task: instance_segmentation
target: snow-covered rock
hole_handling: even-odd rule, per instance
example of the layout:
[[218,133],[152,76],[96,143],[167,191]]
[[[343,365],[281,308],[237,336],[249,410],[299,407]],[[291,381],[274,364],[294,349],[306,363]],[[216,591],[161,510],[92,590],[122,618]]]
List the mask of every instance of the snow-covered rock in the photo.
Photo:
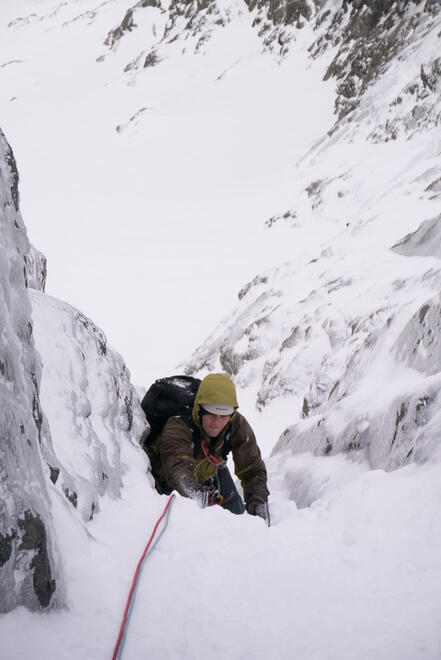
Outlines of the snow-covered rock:
[[[253,27],[257,29],[265,48],[283,58],[293,49],[300,30],[311,30],[312,42],[309,49],[312,57],[316,58],[332,50],[332,58],[324,79],[334,78],[338,81],[335,108],[339,118],[343,118],[356,108],[367,89],[393,65],[396,58],[401,58],[404,49],[412,53],[415,47],[439,22],[440,6],[438,0],[385,0],[349,2],[345,0],[246,0],[249,9],[254,15]],[[411,83],[403,91],[402,96],[397,96],[392,105],[401,105],[401,115],[408,104],[403,101],[403,96],[413,96],[413,108],[405,121],[396,122],[390,119],[385,122],[384,131],[394,138],[395,124],[416,126],[423,114],[432,116],[425,121],[435,121],[439,113],[439,94],[435,93],[439,75],[439,57],[421,65],[421,79]],[[431,93],[438,110],[429,110]],[[414,103],[423,99],[424,103],[417,107]]]
[[85,524],[99,511],[101,498],[105,495],[115,498],[120,495],[124,476],[132,462],[145,465],[147,459],[137,443],[147,424],[126,367],[120,356],[109,346],[103,333],[93,322],[76,309],[45,294],[46,259],[30,245],[19,209],[18,172],[12,151],[4,136],[0,132],[0,272],[2,295],[0,301],[2,328],[0,338],[0,612],[6,612],[21,604],[31,609],[61,606],[66,598],[62,561],[57,555],[58,533],[51,511],[54,497],[64,501],[69,512]]
[[[415,232],[410,233],[392,248],[396,253],[408,256],[433,256],[441,259],[441,215],[432,219],[424,221]],[[434,185],[430,187],[434,190]]]
[[38,291],[31,291],[35,341],[43,363],[40,400],[49,422],[54,450],[53,455],[46,457],[52,482],[59,493],[65,496],[86,523],[98,512],[100,498],[106,494],[115,497],[120,495],[123,475],[126,469],[122,455],[122,448],[130,443],[139,448],[138,442],[146,426],[145,417],[140,407],[138,397],[130,381],[129,374],[123,360],[108,344],[104,333],[86,316],[66,303]]
[[32,313],[27,287],[28,265],[35,262],[35,254],[31,249],[19,209],[18,184],[18,173],[13,153],[4,135],[0,132],[0,276],[2,294],[0,298],[1,325],[0,342],[0,427],[1,431],[0,462],[0,612],[5,612],[21,604],[33,609],[62,603],[62,593],[59,589],[60,570],[56,552],[47,481],[47,468],[44,463],[43,453],[51,450],[50,432],[42,411],[40,398],[41,360],[34,343]]
[[[441,373],[437,352],[440,339],[437,298],[441,280],[439,257],[439,134],[438,52],[441,6],[437,3],[322,3],[306,12],[314,22],[315,41],[310,50],[312,57],[322,57],[332,44],[339,49],[326,75],[339,79],[336,94],[337,120],[332,130],[310,149],[297,164],[293,185],[293,206],[270,217],[266,227],[292,246],[292,261],[258,275],[240,291],[237,309],[226,318],[185,364],[188,374],[220,368],[233,375],[238,384],[256,391],[257,407],[270,417],[273,407],[280,415],[282,397],[286,402],[282,414],[286,428],[274,451],[313,452],[326,455],[344,451],[356,458],[367,458],[372,466],[393,469],[415,460],[440,459],[436,430]],[[422,98],[426,104],[424,113],[414,110]],[[346,93],[355,77],[359,83]]]
[[[111,30],[103,42],[113,54],[118,48],[123,51],[122,57],[129,58],[124,64],[124,72],[129,75],[132,83],[143,70],[157,65],[164,59],[170,57],[171,53],[176,52],[182,55],[187,52],[191,54],[200,54],[204,52],[204,46],[216,30],[223,27],[229,21],[231,10],[215,0],[172,0],[168,3],[162,3],[158,0],[142,0],[127,10],[120,24]],[[143,48],[139,51],[137,33],[141,32]],[[101,61],[105,59],[107,52],[100,57]],[[132,40],[131,32],[135,33]]]

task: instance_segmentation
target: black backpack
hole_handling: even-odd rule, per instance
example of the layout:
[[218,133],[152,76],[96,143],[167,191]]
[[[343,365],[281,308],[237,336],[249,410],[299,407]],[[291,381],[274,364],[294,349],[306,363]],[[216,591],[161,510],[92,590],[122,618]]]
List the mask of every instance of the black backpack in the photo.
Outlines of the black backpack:
[[192,412],[195,396],[202,380],[189,376],[177,375],[156,380],[149,388],[142,400],[141,405],[151,429],[144,433],[140,441],[150,460],[151,471],[155,481],[155,486],[159,493],[170,494],[171,490],[167,484],[162,473],[160,457],[157,449],[156,442],[168,418],[174,416],[179,415],[192,430],[196,431],[192,419]]

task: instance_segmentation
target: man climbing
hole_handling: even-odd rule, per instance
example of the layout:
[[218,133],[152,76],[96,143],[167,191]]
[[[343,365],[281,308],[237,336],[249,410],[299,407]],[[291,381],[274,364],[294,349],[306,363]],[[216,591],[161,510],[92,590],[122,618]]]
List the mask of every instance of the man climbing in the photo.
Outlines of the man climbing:
[[237,411],[238,405],[235,387],[230,378],[224,373],[206,375],[200,384],[195,397],[190,420],[183,415],[170,416],[167,420],[155,444],[160,460],[162,477],[171,491],[175,490],[182,495],[198,500],[203,504],[219,504],[234,513],[240,514],[246,510],[226,464],[226,457],[231,451],[235,467],[235,473],[242,483],[247,512],[252,515],[259,515],[267,519],[268,513],[267,500],[269,492],[267,488],[267,473],[253,432],[247,420]]

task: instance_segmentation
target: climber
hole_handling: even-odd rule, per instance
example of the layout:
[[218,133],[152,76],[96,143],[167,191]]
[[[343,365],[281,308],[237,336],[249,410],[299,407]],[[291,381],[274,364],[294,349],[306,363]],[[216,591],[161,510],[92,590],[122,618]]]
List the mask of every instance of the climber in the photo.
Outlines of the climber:
[[[253,432],[247,420],[237,411],[238,405],[235,386],[226,374],[209,374],[202,380],[195,396],[190,419],[185,419],[185,415],[168,417],[156,443],[164,479],[168,486],[184,496],[198,500],[203,504],[219,504],[233,513],[240,514],[246,510],[250,515],[259,515],[269,522],[267,500],[269,492],[267,488],[267,471]],[[231,450],[236,473],[241,482],[245,501],[245,507],[226,464],[226,459]]]

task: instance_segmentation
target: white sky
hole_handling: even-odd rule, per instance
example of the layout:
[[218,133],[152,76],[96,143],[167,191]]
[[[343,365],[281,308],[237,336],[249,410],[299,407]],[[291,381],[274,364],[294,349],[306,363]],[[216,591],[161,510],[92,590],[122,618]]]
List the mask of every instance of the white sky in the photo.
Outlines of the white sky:
[[[206,56],[181,57],[182,42],[156,69],[143,69],[133,85],[122,68],[143,49],[152,19],[125,38],[118,52],[98,64],[95,59],[108,51],[102,43],[108,31],[118,25],[131,1],[104,4],[94,21],[80,19],[67,25],[67,20],[96,5],[89,0],[68,3],[50,18],[7,28],[10,19],[37,11],[39,15],[53,6],[50,0],[6,2],[0,26],[1,49],[0,64],[20,60],[0,67],[1,125],[15,152],[21,178],[22,213],[32,242],[48,257],[47,292],[69,302],[94,319],[126,361],[136,384],[143,385],[171,371],[197,347],[225,314],[234,307],[238,290],[261,270],[290,257],[290,234],[282,247],[279,237],[264,229],[265,220],[289,207],[295,160],[332,120],[333,84],[322,84],[323,64],[304,73],[305,61],[298,56],[278,66],[273,57],[260,55],[261,43],[254,30],[243,28],[250,20],[248,13],[209,42]],[[138,126],[119,135],[115,129],[146,106]],[[149,9],[160,33],[162,18],[156,10]],[[215,79],[228,68],[233,67],[220,82]]]

